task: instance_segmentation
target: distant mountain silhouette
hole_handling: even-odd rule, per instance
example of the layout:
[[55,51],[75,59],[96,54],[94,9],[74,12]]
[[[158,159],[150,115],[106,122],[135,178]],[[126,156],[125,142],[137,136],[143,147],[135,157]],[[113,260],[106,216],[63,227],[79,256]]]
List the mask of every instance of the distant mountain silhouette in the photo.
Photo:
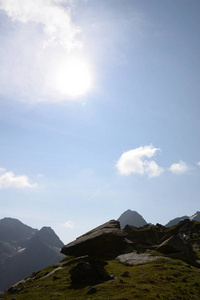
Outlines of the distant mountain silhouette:
[[126,211],[118,218],[118,220],[120,223],[122,230],[127,225],[131,225],[139,228],[147,224],[147,223],[141,215],[135,211],[131,211],[130,209]]
[[29,238],[35,234],[38,230],[36,229],[34,229],[24,224],[18,220],[13,218],[5,218],[0,220],[0,241],[4,241],[9,243],[13,243],[14,242]]
[[173,219],[166,224],[165,227],[170,227],[176,225],[180,222],[186,219],[189,219],[189,216],[185,216],[187,215],[184,216],[175,218],[176,219]]
[[178,218],[173,219],[170,221],[164,226],[169,227],[176,225],[180,222],[186,219],[190,219],[192,221],[200,221],[200,211],[198,211],[193,215],[189,217],[189,216],[176,217]]
[[200,219],[200,211],[197,211],[195,214],[190,217],[190,220],[193,221],[198,221],[199,223]]
[[30,274],[60,261],[63,257],[60,251],[64,244],[60,240],[53,230],[49,227],[44,227],[39,231],[28,226],[16,219],[9,218],[0,219],[0,291],[2,291],[10,285],[30,275]]

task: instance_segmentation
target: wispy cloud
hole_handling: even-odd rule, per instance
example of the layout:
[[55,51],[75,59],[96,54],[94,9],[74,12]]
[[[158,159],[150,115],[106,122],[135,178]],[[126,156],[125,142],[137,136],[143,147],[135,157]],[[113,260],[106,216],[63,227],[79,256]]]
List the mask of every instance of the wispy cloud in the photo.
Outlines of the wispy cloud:
[[29,182],[29,178],[25,175],[18,175],[16,176],[12,171],[8,171],[7,173],[6,169],[2,168],[0,168],[0,189],[5,188],[9,188],[11,187],[20,189],[25,188],[33,188],[37,186],[37,184],[32,184]]
[[72,221],[70,220],[67,221],[61,225],[63,226],[70,229],[74,228],[74,225]]
[[180,162],[179,163],[175,163],[170,166],[169,171],[170,171],[175,174],[183,174],[190,170],[190,167],[184,162],[180,160]]
[[200,162],[199,162],[197,164],[200,168]]
[[159,166],[158,165],[154,160],[148,160],[151,158],[156,154],[156,152],[160,150],[159,148],[156,148],[151,145],[146,146],[133,149],[123,153],[119,159],[116,165],[117,168],[120,174],[125,175],[129,175],[133,173],[139,174],[142,175],[146,174],[150,177],[156,177],[160,176],[164,169]]

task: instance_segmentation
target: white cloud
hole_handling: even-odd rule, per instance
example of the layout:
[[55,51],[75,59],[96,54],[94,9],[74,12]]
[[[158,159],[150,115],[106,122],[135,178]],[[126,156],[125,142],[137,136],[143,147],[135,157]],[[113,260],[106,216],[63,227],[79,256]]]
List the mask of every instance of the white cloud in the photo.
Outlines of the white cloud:
[[33,22],[42,26],[43,30],[47,37],[46,45],[51,44],[58,44],[62,45],[65,49],[71,50],[75,45],[75,47],[79,44],[80,47],[80,42],[76,39],[76,35],[80,33],[80,28],[71,23],[70,8],[65,8],[61,5],[72,1],[60,0],[14,0],[1,0],[0,5],[0,9],[4,11],[13,21],[17,21],[23,23]]
[[9,171],[10,172],[6,172],[6,170],[2,168],[1,167],[0,184],[0,189],[3,188],[5,188],[14,187],[19,189],[28,187],[31,188],[35,187],[38,185],[36,184],[32,184],[29,182],[29,178],[25,175],[21,175],[15,176],[13,172]]
[[184,162],[180,160],[180,162],[179,163],[175,163],[170,166],[169,171],[170,171],[175,174],[181,174],[185,173],[190,169],[188,165]]
[[[0,0],[1,24],[2,29],[0,33],[0,47],[1,51],[0,62],[0,94],[7,97],[21,101],[32,102],[42,102],[40,101],[52,102],[71,99],[67,93],[63,94],[62,89],[70,86],[69,80],[65,79],[65,72],[60,72],[61,66],[66,65],[66,70],[69,68],[66,62],[76,55],[88,64],[82,49],[83,43],[81,28],[72,22],[70,6],[74,1],[66,0]],[[64,82],[61,91],[57,81],[59,77]],[[88,70],[90,70],[89,63]]]
[[151,145],[147,146],[146,146],[133,149],[123,153],[117,163],[116,166],[121,175],[129,175],[133,173],[139,174],[144,175],[142,174],[146,174],[150,177],[156,177],[158,176],[164,171],[163,168],[159,167],[155,161],[153,160],[148,160],[144,158],[150,158],[154,156],[159,149],[154,147]]
[[68,221],[67,221],[63,224],[61,225],[67,228],[71,228],[70,229],[74,228],[73,222],[70,220]]
[[163,174],[164,169],[158,166],[155,161],[145,161],[144,164],[145,168],[145,172],[147,173],[149,177],[157,177],[161,175],[162,172]]
[[197,164],[200,168],[200,162],[199,162]]

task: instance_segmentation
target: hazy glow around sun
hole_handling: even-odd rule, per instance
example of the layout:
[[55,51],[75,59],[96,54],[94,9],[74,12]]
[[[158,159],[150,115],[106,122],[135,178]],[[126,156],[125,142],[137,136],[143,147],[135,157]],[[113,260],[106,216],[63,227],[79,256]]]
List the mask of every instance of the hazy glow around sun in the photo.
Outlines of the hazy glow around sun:
[[73,57],[67,59],[60,63],[60,65],[56,68],[55,73],[55,88],[60,95],[63,96],[77,97],[83,95],[87,93],[91,87],[92,83],[92,78],[90,69],[88,64],[86,60],[85,60],[81,57]]

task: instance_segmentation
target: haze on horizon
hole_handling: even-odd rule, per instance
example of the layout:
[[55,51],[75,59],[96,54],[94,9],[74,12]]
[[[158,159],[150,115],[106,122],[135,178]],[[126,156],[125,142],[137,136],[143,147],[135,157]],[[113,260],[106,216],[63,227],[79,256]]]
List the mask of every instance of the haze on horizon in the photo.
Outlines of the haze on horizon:
[[17,0],[0,0],[0,132],[1,136],[0,153],[0,187],[1,209],[0,218],[13,217],[34,228],[40,228],[45,225],[53,228],[64,243],[69,242],[89,230],[111,219],[116,219],[127,209],[136,210],[148,222],[165,224],[173,218],[184,215],[192,215],[199,209],[200,181],[200,81],[200,41],[199,37],[200,25],[200,2],[196,0],[170,0],[166,1],[126,0]]

